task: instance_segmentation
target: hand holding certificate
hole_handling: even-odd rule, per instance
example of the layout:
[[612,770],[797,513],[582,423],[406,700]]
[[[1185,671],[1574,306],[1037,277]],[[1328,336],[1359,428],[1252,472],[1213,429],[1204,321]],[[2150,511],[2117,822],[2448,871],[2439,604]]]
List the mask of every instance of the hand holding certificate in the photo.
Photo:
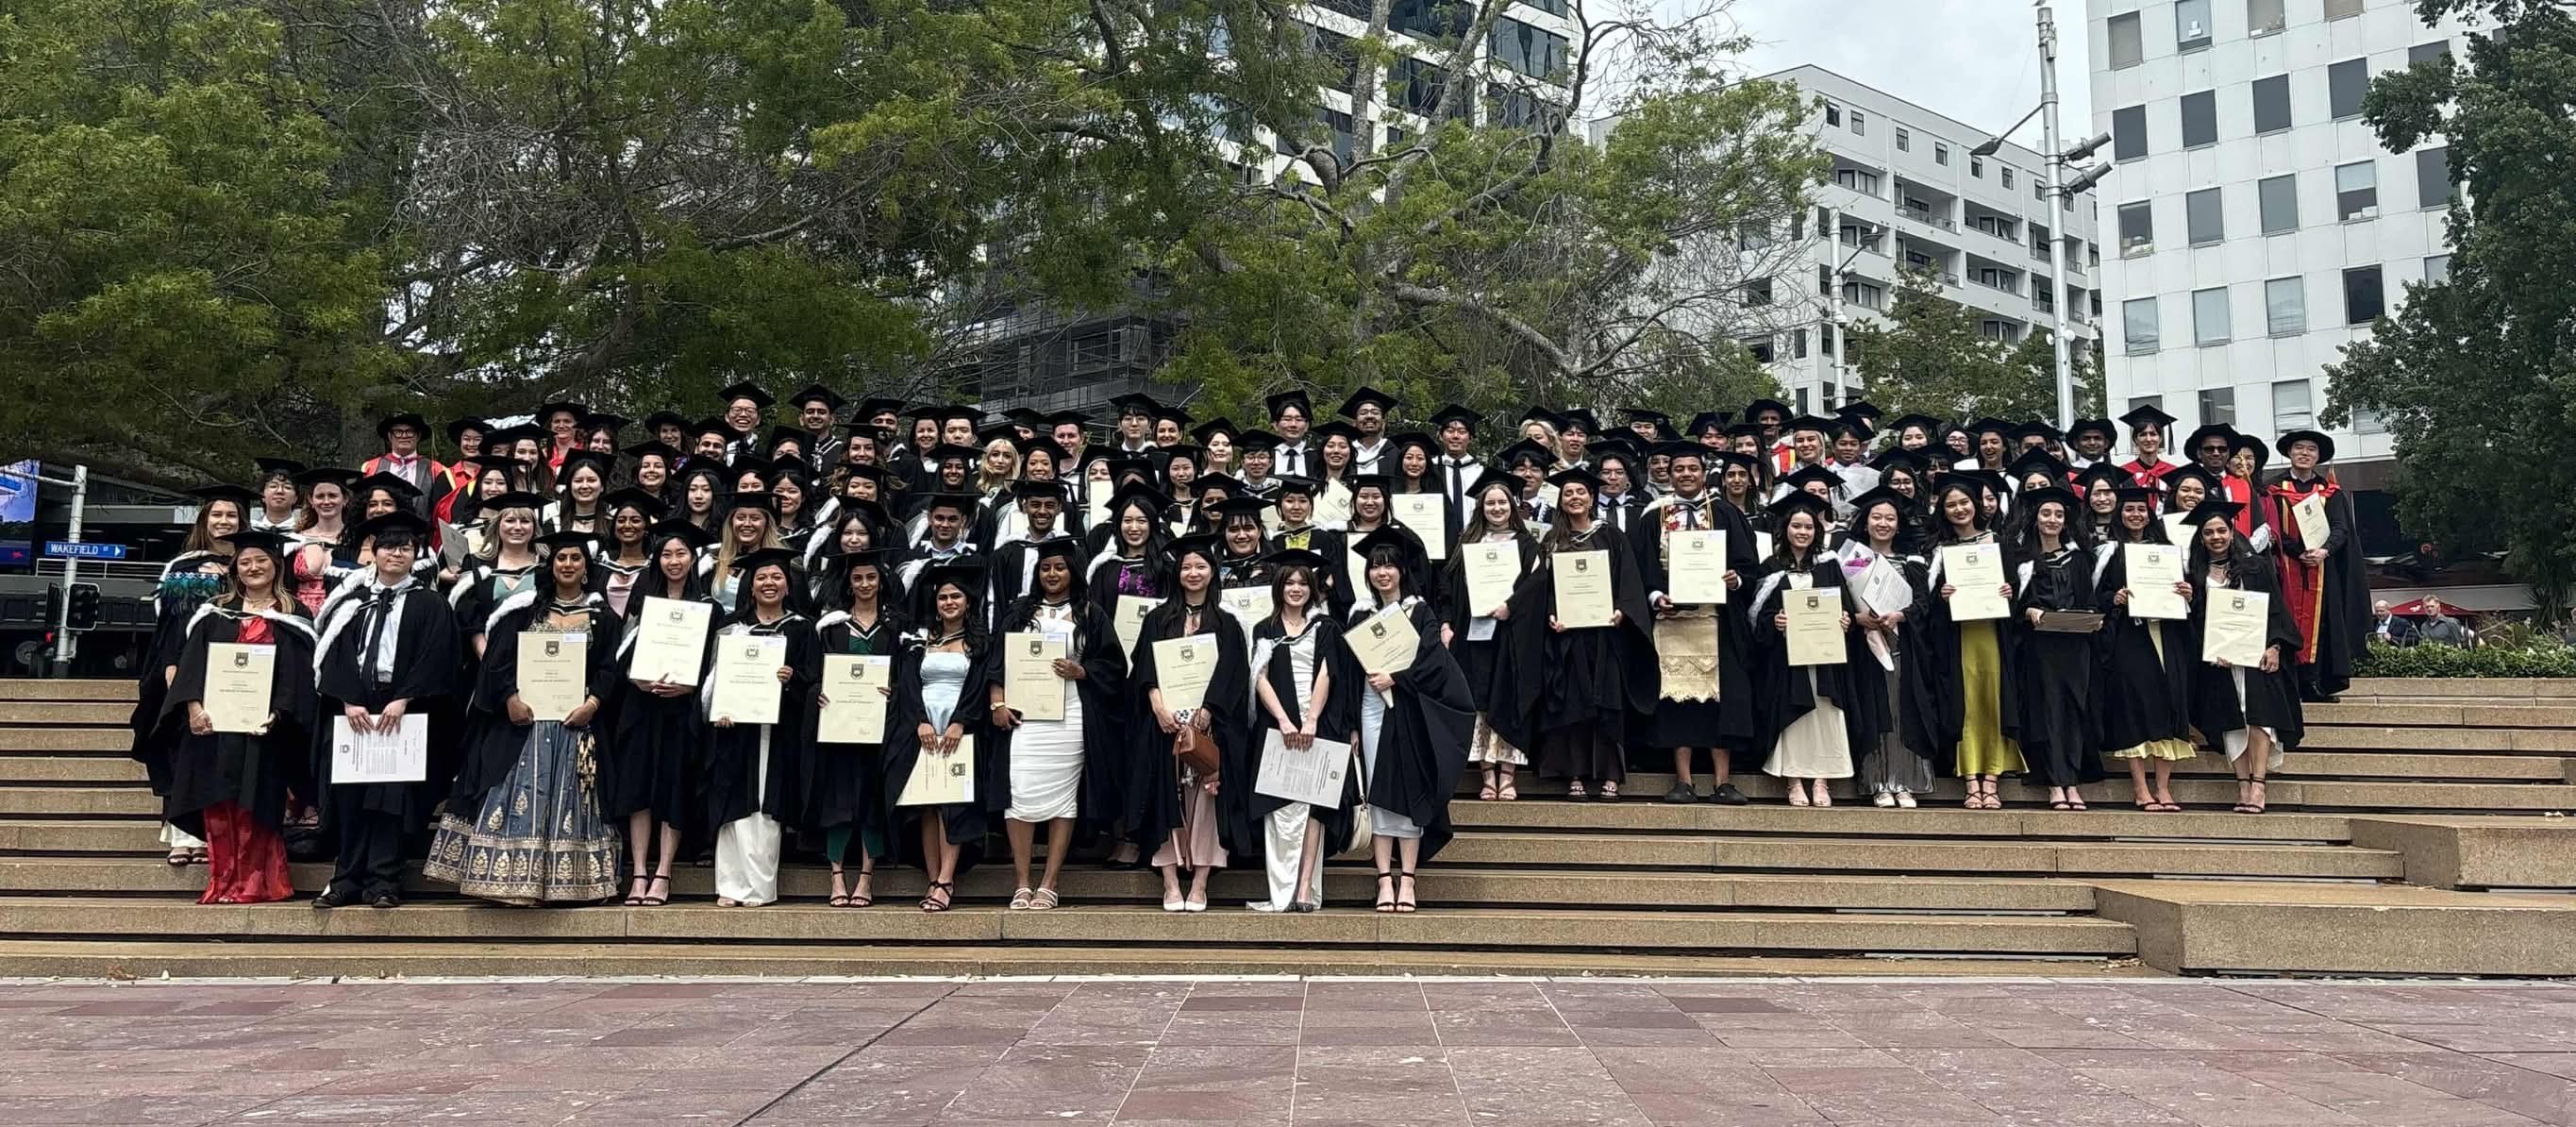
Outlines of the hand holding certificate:
[[967,735],[960,738],[952,750],[942,753],[926,746],[918,750],[911,772],[897,800],[896,806],[937,806],[973,802],[976,779],[975,770],[974,736]]
[[822,693],[827,702],[818,715],[818,743],[881,744],[884,738],[891,659],[885,656],[829,655],[823,661]]
[[778,670],[786,663],[786,638],[737,634],[719,637],[708,718],[738,724],[773,724],[779,721],[782,690]]
[[2005,619],[2010,613],[2009,603],[2001,592],[2005,585],[2000,544],[1945,545],[1941,550],[1945,574],[1944,583],[1956,589],[1950,600],[1950,616],[1957,621]]
[[644,598],[631,626],[636,634],[628,669],[631,679],[652,683],[694,685],[699,681],[713,606],[709,603],[650,597]]
[[[1345,636],[1345,641],[1366,672],[1391,676],[1410,669],[1416,656],[1420,638],[1407,612],[1399,607],[1372,614],[1354,626]],[[1391,690],[1380,694],[1385,703],[1393,704]]]
[[2183,577],[2183,549],[2176,546],[2132,543],[2122,545],[2130,616],[2136,619],[2178,620],[2188,617],[2187,601],[2174,590]]
[[2312,551],[2324,549],[2331,534],[2324,494],[2312,493],[2292,505],[2290,511],[2298,532],[2303,550]]
[[1470,617],[1481,617],[1508,602],[1522,573],[1521,549],[1516,541],[1474,543],[1460,546],[1468,597]]
[[1614,609],[1612,568],[1609,553],[1605,550],[1557,552],[1550,561],[1556,603],[1555,618],[1566,629],[1610,627]]
[[1206,691],[1217,668],[1220,649],[1215,635],[1201,634],[1155,641],[1152,649],[1163,708],[1170,713],[1194,711],[1204,704]]
[[254,733],[266,727],[272,710],[272,693],[276,646],[227,643],[209,643],[201,704],[216,733]]
[[516,690],[522,704],[530,710],[534,720],[562,722],[587,698],[588,635],[584,633],[524,631],[518,637]]
[[1340,807],[1352,755],[1352,745],[1317,739],[1305,750],[1286,749],[1282,733],[1274,729],[1267,732],[1255,793],[1314,805],[1319,809],[1336,809]]
[[1054,662],[1065,657],[1068,651],[1064,638],[1038,632],[1010,633],[1005,636],[1005,703],[1025,720],[1059,721],[1064,720],[1066,681],[1055,672]]
[[1393,520],[1413,532],[1422,541],[1428,558],[1437,562],[1447,558],[1447,505],[1445,496],[1438,493],[1396,494],[1390,500],[1390,515]]
[[1818,666],[1842,663],[1847,659],[1841,589],[1828,587],[1786,591],[1783,598],[1783,612],[1788,620],[1785,633],[1790,664],[1794,666]]
[[2207,662],[2234,667],[2259,669],[2267,646],[2269,595],[2259,592],[2214,589],[2209,592],[2204,626],[2202,659]]
[[1724,605],[1727,600],[1726,573],[1727,540],[1724,531],[1686,530],[1671,532],[1666,541],[1666,567],[1669,578],[1666,596],[1672,603],[1690,605]]

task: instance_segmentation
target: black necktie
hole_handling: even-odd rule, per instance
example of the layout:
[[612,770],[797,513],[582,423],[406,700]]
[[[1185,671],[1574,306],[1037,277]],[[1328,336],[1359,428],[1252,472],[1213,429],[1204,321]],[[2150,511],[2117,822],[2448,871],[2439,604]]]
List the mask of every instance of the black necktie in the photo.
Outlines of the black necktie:
[[381,659],[381,643],[384,630],[392,617],[400,592],[395,589],[383,589],[376,592],[365,611],[371,620],[364,643],[365,651],[362,666],[371,682],[381,684],[391,681],[391,671],[383,667]]

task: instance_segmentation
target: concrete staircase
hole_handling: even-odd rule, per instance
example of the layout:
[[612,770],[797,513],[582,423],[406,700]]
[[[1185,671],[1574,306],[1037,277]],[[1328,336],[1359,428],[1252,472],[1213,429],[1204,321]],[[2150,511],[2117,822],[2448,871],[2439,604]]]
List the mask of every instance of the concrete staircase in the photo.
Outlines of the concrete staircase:
[[[2311,737],[2270,790],[2271,814],[2236,816],[2223,762],[2190,763],[2175,796],[2196,812],[2151,815],[2130,810],[2125,779],[2087,789],[2088,813],[2049,812],[2034,788],[2006,787],[2007,811],[1962,811],[1954,783],[1921,810],[1786,808],[1772,779],[1740,780],[1762,806],[1658,804],[1668,777],[1632,776],[1625,803],[1567,803],[1553,785],[1525,778],[1519,803],[1457,802],[1459,838],[1421,881],[1422,912],[1388,916],[1366,910],[1375,885],[1364,863],[1329,868],[1326,913],[1281,917],[1240,911],[1258,877],[1226,873],[1209,914],[1163,914],[1155,875],[1074,867],[1054,912],[1007,912],[1008,866],[991,863],[966,875],[956,911],[918,913],[919,874],[886,870],[870,910],[829,909],[820,865],[790,866],[780,904],[750,911],[714,908],[709,870],[682,866],[670,907],[517,910],[460,899],[414,882],[420,897],[398,911],[196,906],[205,871],[167,867],[155,839],[158,805],[125,749],[130,686],[112,683],[0,681],[0,975],[758,974],[1173,972],[1778,973],[2203,973],[2576,974],[2576,828],[2553,813],[2576,806],[2576,682],[2378,680],[2310,713]],[[318,889],[325,867],[298,865],[297,886]]]

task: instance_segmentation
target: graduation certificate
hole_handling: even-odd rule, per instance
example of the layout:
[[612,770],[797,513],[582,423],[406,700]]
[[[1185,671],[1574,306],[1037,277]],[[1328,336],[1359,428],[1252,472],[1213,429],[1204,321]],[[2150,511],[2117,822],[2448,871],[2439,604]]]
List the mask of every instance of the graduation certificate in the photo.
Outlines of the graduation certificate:
[[1054,671],[1053,661],[1067,656],[1067,643],[1063,637],[1040,632],[1007,633],[1004,640],[1005,667],[1004,702],[1026,720],[1062,721],[1065,717],[1066,681]]
[[1612,570],[1607,550],[1559,552],[1551,558],[1551,567],[1556,605],[1555,616],[1567,629],[1605,627],[1610,625],[1614,607]]
[[1153,653],[1164,709],[1168,712],[1190,711],[1201,707],[1218,663],[1220,647],[1212,634],[1198,634],[1180,638],[1158,640],[1153,643]]
[[944,756],[924,748],[917,752],[913,768],[897,801],[896,806],[931,806],[961,804],[973,801],[976,781],[975,772],[974,737],[970,734],[961,737],[953,750]]
[[1793,666],[1819,666],[1843,663],[1847,658],[1842,620],[1843,608],[1841,588],[1828,587],[1785,591],[1782,608],[1788,619],[1786,633],[1789,663]]
[[630,678],[647,682],[695,685],[699,681],[713,606],[709,603],[652,597],[645,597],[631,625],[635,638],[628,669]]
[[518,638],[516,694],[537,721],[563,721],[587,697],[587,633],[578,632],[552,632],[522,631]]
[[2187,601],[2172,589],[2183,577],[2183,549],[2170,545],[2129,543],[2122,545],[2130,616],[2137,619],[2180,620],[2188,617]]
[[1327,810],[1340,807],[1352,756],[1352,745],[1317,739],[1310,748],[1301,751],[1286,748],[1282,733],[1275,729],[1267,731],[1255,793],[1310,804]]
[[1220,604],[1237,619],[1247,635],[1262,621],[1271,615],[1273,608],[1273,594],[1270,586],[1264,585],[1220,589],[1218,593]]
[[1483,617],[1509,601],[1522,572],[1520,548],[1516,540],[1475,543],[1461,546],[1461,559],[1471,617]]
[[1144,618],[1165,600],[1121,593],[1117,599],[1113,624],[1121,646],[1121,652],[1132,660],[1137,641],[1141,638]]
[[2325,547],[2331,534],[2324,495],[2313,492],[2292,505],[2290,510],[2304,550],[2319,550]]
[[209,643],[200,703],[217,733],[253,733],[265,725],[271,712],[276,646],[263,644]]
[[1727,538],[1723,531],[1701,530],[1677,530],[1668,533],[1665,544],[1667,580],[1666,596],[1672,603],[1688,605],[1722,605],[1726,604]]
[[2203,632],[2202,660],[2213,663],[2222,662],[2239,668],[2259,668],[2268,635],[2268,595],[2264,593],[2215,589],[2209,592]]
[[[424,782],[426,778],[426,741],[429,725],[426,717],[406,716],[391,733],[379,729],[355,733],[344,715],[333,717],[331,785],[347,785]],[[371,717],[372,722],[381,723],[381,717]]]
[[1435,561],[1444,560],[1448,557],[1447,518],[1447,498],[1441,493],[1394,494],[1390,499],[1390,516],[1394,521],[1415,533],[1422,541],[1428,558]]
[[883,743],[887,706],[886,689],[890,688],[891,659],[883,655],[828,655],[823,659],[822,694],[828,702],[818,714],[818,743],[877,744]]
[[1994,544],[1947,545],[1941,549],[1947,584],[1956,589],[1950,601],[1950,616],[1957,621],[2005,619],[2010,613],[2009,603],[2000,592],[2005,585],[2001,545]]
[[779,721],[782,685],[777,672],[786,662],[786,638],[775,636],[731,635],[718,638],[711,699],[708,714],[710,719],[728,719],[737,724],[773,724]]

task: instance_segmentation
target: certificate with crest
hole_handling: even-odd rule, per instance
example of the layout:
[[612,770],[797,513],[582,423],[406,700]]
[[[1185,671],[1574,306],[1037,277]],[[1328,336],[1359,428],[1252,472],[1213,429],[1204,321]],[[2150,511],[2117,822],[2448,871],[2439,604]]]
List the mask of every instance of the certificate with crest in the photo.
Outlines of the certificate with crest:
[[1423,543],[1428,558],[1435,561],[1446,560],[1448,553],[1446,524],[1447,516],[1447,498],[1441,493],[1419,493],[1415,494],[1396,494],[1390,498],[1390,515],[1393,520],[1413,532]]
[[1005,634],[1003,641],[1005,661],[1004,697],[1006,705],[1027,720],[1060,721],[1065,718],[1066,681],[1055,672],[1054,662],[1067,656],[1067,643],[1063,637],[1035,631]]
[[1665,543],[1668,586],[1665,596],[1677,605],[1724,605],[1727,600],[1726,573],[1727,539],[1724,531],[1702,530],[1678,530],[1668,533]]
[[562,721],[587,698],[587,672],[588,634],[580,632],[524,631],[518,635],[517,676],[517,695],[538,721]]
[[1614,605],[1613,577],[1609,552],[1604,550],[1558,552],[1550,561],[1556,600],[1555,617],[1568,629],[1610,626]]
[[817,741],[824,743],[849,744],[879,744],[883,742],[891,674],[891,659],[885,655],[826,655],[823,660],[822,694],[827,701],[818,714]]
[[276,646],[263,644],[209,643],[201,704],[217,733],[253,733],[266,724],[271,711]]

